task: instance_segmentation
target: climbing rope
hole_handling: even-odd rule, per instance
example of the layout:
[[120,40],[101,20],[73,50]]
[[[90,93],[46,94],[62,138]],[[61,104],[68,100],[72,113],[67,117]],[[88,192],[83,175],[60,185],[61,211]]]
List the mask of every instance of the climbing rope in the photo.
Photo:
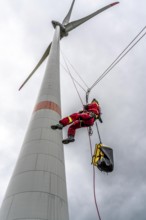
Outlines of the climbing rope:
[[[86,91],[80,83],[72,76],[72,78],[74,81],[75,83],[76,81],[76,85],[77,83],[80,88],[85,92],[86,92]],[[64,66],[65,65],[61,64],[62,68],[70,75],[68,71]]]
[[[146,34],[146,31],[135,43],[134,42],[140,35],[145,29],[146,27],[146,25],[136,36],[126,47],[118,56],[112,63],[101,75],[89,89],[91,92],[91,88],[92,90],[97,84],[98,83],[114,68],[126,55],[130,52],[133,48]],[[133,42],[135,44],[132,45]]]
[[[95,205],[97,213],[99,220],[101,220],[101,218],[98,206],[96,195],[96,182],[95,171],[95,167],[96,166],[92,165],[93,169],[93,192]],[[92,159],[93,154],[92,149],[92,145],[91,136],[93,133],[92,129],[93,128],[89,127],[87,129],[89,140],[90,147],[91,159]],[[101,143],[101,138],[97,122],[95,123],[96,125],[97,131],[100,143]],[[88,89],[86,93],[86,104],[88,104],[88,102],[90,90]]]
[[71,73],[67,63],[63,54],[62,54],[64,62],[66,66],[68,72],[71,78],[74,85],[75,89],[82,104],[82,107],[84,105],[83,101],[78,90],[73,77]]
[[101,142],[102,144],[101,137],[99,129],[98,124],[99,123],[95,122],[96,127],[99,139],[101,145]]
[[[95,170],[95,166],[93,165],[92,164],[93,168],[93,188],[94,200],[97,213],[99,220],[101,220],[101,218],[98,206],[96,195],[96,185]],[[91,136],[89,134],[89,130],[87,127],[89,140],[90,148],[91,157],[92,159],[93,152],[92,151],[92,147]]]
[[62,50],[61,49],[61,52],[62,56],[66,59],[74,71],[78,76],[82,82],[85,86],[87,88],[89,88],[85,81],[84,80],[81,76],[81,74],[79,74],[75,68],[71,63],[67,57],[67,55],[66,57]]

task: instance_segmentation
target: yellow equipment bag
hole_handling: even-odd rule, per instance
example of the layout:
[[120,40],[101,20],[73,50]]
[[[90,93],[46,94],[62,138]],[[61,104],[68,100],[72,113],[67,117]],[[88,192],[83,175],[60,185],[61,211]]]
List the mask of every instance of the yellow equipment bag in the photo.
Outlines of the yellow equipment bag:
[[94,154],[92,158],[92,164],[97,167],[100,171],[103,171],[109,173],[107,172],[112,172],[114,168],[113,152],[112,148],[110,148],[106,146],[101,143],[95,145],[95,149]]

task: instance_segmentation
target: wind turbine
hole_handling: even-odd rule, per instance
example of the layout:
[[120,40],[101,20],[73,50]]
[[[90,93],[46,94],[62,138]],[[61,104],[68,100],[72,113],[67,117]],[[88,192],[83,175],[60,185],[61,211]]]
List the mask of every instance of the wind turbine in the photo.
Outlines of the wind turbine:
[[113,3],[105,7],[82,19],[69,23],[75,0],[73,0],[69,11],[62,23],[51,21],[55,29],[53,40],[49,45],[39,62],[19,89],[21,89],[43,62],[46,58],[49,54],[49,56],[44,77],[37,100],[21,150],[18,160],[3,201],[0,213],[0,220],[12,220],[21,219],[32,220],[36,219],[41,220],[69,220],[65,171],[64,154],[62,142],[62,132],[60,131],[56,132],[51,129],[51,124],[55,124],[60,120],[61,114],[60,87],[60,66],[59,68],[60,41],[63,37],[67,36],[70,31],[77,27],[96,15],[109,8],[119,3],[117,2]]
[[[67,37],[70,31],[72,31],[74,29],[87,21],[97,15],[111,7],[116,6],[114,5],[119,4],[119,2],[115,2],[108,5],[102,8],[87,16],[83,18],[69,23],[72,11],[75,1],[76,0],[73,0],[69,11],[64,19],[62,23],[61,23],[57,21],[52,21],[52,24],[55,29],[58,25],[60,28],[60,39],[64,38],[62,37]],[[52,43],[50,43],[46,50],[41,58],[38,63],[33,70],[26,79],[20,87],[19,90],[24,86],[31,77],[44,61],[46,59],[50,52],[50,50]]]

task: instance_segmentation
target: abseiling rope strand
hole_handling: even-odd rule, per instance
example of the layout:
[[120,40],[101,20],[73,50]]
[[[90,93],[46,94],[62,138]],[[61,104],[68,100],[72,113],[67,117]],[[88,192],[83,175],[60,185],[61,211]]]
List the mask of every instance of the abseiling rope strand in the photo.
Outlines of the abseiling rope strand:
[[78,90],[73,77],[70,71],[67,63],[64,56],[63,55],[64,54],[62,54],[64,61],[67,68],[69,74],[71,78],[74,85],[76,91],[82,104],[82,107],[84,105],[83,101]]
[[[97,213],[99,220],[101,220],[101,216],[99,211],[96,195],[96,181],[95,170],[95,166],[93,165],[92,164],[93,168],[93,192],[95,205]],[[87,128],[87,129],[89,140],[90,147],[91,159],[92,159],[93,152],[92,151],[92,144],[90,132],[90,127]],[[98,134],[98,136],[101,144],[101,139],[99,129],[96,121],[96,125]],[[88,100],[90,91],[88,90],[87,89],[86,98],[86,104],[88,104]]]
[[72,68],[74,71],[78,76],[82,82],[85,86],[87,88],[89,88],[85,81],[77,71],[73,65],[71,63],[67,57],[62,51],[61,49],[61,53],[65,60],[66,59],[67,60],[69,64]]
[[[135,43],[134,43],[134,42],[140,35],[145,29],[146,27],[146,25],[139,33],[128,45],[120,54],[112,63],[101,75],[89,89],[91,91],[97,84],[98,83],[114,68],[122,59],[126,56],[139,41],[146,35],[146,31]],[[132,45],[130,48],[130,46],[133,43],[135,44]]]
[[[77,83],[79,87],[82,88],[82,89],[85,93],[86,91],[80,83],[72,76],[71,78],[75,83],[76,81],[76,85]],[[70,74],[66,68],[65,68],[63,64],[61,64],[62,68],[70,75]]]
[[[95,169],[94,165],[92,165],[93,167],[93,188],[94,200],[97,213],[99,220],[101,220],[101,216],[99,211],[96,195],[96,182],[95,173]],[[93,152],[92,151],[92,145],[91,136],[89,134],[89,129],[87,128],[89,140],[90,147],[91,159],[92,159]]]
[[[89,88],[86,83],[85,81],[77,71],[73,65],[71,63],[67,57],[63,52],[61,49],[61,52],[63,59],[66,60],[66,63],[68,62],[68,63],[77,75],[80,79],[86,88]],[[64,62],[65,62],[65,61],[64,61]]]

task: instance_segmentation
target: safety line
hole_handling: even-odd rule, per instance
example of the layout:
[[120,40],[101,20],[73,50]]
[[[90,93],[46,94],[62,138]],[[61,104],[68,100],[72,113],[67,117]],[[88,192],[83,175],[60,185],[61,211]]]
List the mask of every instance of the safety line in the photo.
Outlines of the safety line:
[[87,88],[89,88],[85,81],[84,80],[80,75],[75,68],[71,63],[67,57],[63,52],[61,49],[61,52],[62,56],[66,59],[74,71],[78,76],[83,83]]
[[102,143],[101,138],[101,137],[99,129],[98,124],[96,121],[95,123],[97,130],[98,135],[100,143],[101,144]]
[[146,31],[130,48],[129,47],[135,40],[143,31],[146,27],[145,26],[142,30],[130,43],[120,54],[112,63],[101,75],[89,89],[91,92],[91,88],[92,90],[96,85],[98,83],[114,68],[122,59],[126,56],[139,41],[146,35]]
[[[93,164],[93,186],[94,200],[97,213],[99,220],[101,220],[101,218],[98,206],[96,195],[96,183],[95,172],[95,168]],[[91,137],[88,132],[89,141],[90,145],[90,149],[91,157],[92,158],[93,153],[92,152],[92,148]],[[87,127],[87,129],[89,133],[89,129]]]
[[[72,77],[75,82],[77,83],[80,88],[82,88],[82,90],[86,92],[86,91],[78,81],[73,77]],[[63,64],[60,63],[63,69],[69,74],[69,73],[65,67],[64,68]]]
[[67,68],[69,74],[71,78],[77,93],[82,104],[83,105],[84,105],[81,97],[76,85],[74,79],[73,81],[73,77],[70,71],[67,63],[65,59],[63,54],[62,54],[65,64]]
[[[118,56],[111,64],[104,72],[99,78],[113,66],[113,65],[121,56],[129,47],[138,37],[144,30],[146,27],[146,25],[136,36],[135,38],[134,36],[134,38],[126,47]],[[98,80],[99,80],[99,79],[98,78]]]

